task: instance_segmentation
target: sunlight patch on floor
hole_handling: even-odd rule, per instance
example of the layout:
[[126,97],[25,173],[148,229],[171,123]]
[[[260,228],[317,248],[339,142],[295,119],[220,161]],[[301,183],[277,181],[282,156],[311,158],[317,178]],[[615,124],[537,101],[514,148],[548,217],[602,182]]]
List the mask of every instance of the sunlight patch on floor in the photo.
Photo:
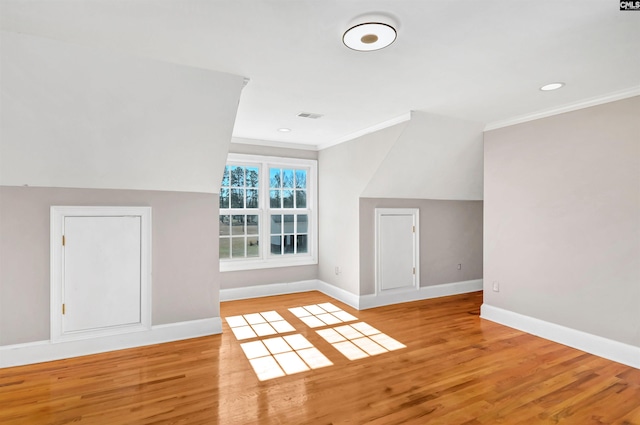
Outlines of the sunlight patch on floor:
[[260,381],[266,380],[329,366],[334,364],[318,350],[301,334],[294,334],[281,337],[277,337],[242,343],[240,345]]
[[292,326],[275,311],[269,311],[265,312],[255,313],[227,317],[226,320],[237,339],[241,340],[286,333],[295,331],[295,328]]
[[[242,350],[260,381],[281,377],[325,367],[332,366],[332,362],[325,356],[302,334],[285,334],[298,331],[275,310],[227,317],[225,319],[238,341],[256,339],[240,343]],[[323,303],[287,309],[310,328],[319,328],[315,332],[351,361],[402,349],[406,346],[364,322],[345,324],[345,322],[358,321],[356,317],[329,303]]]
[[396,350],[406,348],[405,345],[381,332],[364,322],[360,322],[352,324],[318,330],[315,332],[350,360],[355,360]]
[[333,325],[346,322],[358,320],[356,317],[344,311],[330,303],[321,303],[323,304],[310,305],[299,307],[290,308],[289,311],[310,327],[315,328]]

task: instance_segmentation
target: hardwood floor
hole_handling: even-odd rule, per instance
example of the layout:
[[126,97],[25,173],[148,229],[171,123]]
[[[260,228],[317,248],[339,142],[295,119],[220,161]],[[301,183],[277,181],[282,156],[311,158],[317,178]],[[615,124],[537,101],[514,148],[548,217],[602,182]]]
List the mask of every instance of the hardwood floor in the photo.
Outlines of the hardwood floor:
[[[476,293],[357,311],[318,292],[222,303],[221,317],[275,310],[334,365],[260,382],[234,334],[223,319],[223,334],[165,344],[8,369],[0,369],[0,424],[13,424],[315,424],[577,424],[640,424],[640,371],[478,318],[483,294]],[[403,344],[407,347],[357,360],[349,360],[287,309],[294,307],[328,302],[333,304]]]

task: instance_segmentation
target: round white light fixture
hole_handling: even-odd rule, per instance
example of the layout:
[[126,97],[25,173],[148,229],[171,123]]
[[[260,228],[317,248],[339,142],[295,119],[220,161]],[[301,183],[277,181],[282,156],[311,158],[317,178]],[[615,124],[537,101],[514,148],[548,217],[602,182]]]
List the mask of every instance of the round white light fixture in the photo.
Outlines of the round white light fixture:
[[554,82],[556,83],[551,83],[543,86],[541,87],[540,88],[541,91],[551,91],[556,90],[564,86],[565,84],[566,83],[558,82]]
[[397,36],[396,30],[392,25],[380,22],[364,22],[351,27],[343,34],[343,43],[351,49],[359,51],[372,51],[381,49],[386,47],[393,43]]
[[278,128],[278,131],[281,132],[289,132],[292,130],[289,128]]

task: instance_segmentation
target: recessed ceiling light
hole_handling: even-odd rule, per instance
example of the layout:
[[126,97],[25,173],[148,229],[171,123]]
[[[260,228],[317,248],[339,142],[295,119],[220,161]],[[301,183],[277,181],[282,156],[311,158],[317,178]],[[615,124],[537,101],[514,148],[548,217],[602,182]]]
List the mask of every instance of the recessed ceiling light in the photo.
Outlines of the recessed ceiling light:
[[564,86],[566,84],[561,82],[557,82],[555,83],[551,83],[540,87],[540,90],[545,91],[549,91],[556,90]]
[[359,51],[372,51],[381,49],[386,47],[393,43],[397,36],[396,30],[392,25],[380,22],[365,22],[357,25],[353,26],[346,31],[343,36],[343,43],[351,49]]
[[278,131],[281,132],[289,132],[292,130],[289,128],[278,128]]

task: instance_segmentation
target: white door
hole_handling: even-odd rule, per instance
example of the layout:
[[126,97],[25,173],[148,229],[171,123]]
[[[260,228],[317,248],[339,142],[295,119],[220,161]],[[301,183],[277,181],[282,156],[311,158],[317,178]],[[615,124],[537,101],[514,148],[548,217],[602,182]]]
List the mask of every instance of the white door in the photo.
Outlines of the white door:
[[150,209],[146,207],[52,207],[52,340],[76,339],[149,329],[150,324]]
[[379,291],[417,288],[418,279],[417,275],[418,267],[417,224],[418,210],[410,209],[376,209],[377,221],[377,286]]
[[64,250],[64,271],[63,292],[65,311],[63,318],[63,333],[140,323],[141,317],[141,296],[140,217],[124,217],[65,217],[64,230],[65,241]]

